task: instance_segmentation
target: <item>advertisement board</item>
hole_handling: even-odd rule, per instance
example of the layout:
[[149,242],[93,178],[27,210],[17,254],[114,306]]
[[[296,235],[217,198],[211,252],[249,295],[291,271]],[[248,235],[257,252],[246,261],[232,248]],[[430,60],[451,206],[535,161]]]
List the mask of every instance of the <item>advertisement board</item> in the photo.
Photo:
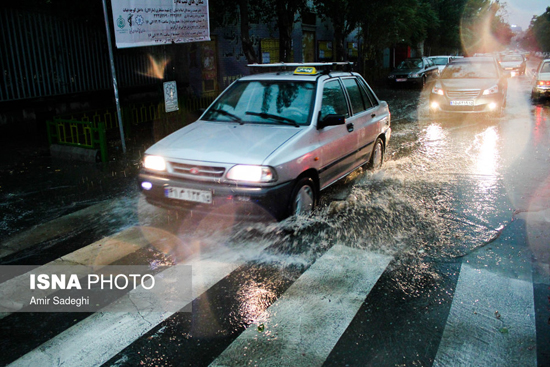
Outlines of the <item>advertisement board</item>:
[[158,0],[153,3],[145,0],[112,0],[112,12],[116,44],[117,48],[124,48],[179,43],[206,41],[210,40],[208,0]]

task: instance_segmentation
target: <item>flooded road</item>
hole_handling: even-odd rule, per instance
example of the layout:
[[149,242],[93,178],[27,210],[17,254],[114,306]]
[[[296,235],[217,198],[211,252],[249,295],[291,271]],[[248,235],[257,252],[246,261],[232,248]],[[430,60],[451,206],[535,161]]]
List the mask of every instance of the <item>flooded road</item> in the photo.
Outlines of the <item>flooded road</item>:
[[[118,172],[128,173],[117,188],[88,207],[88,212],[74,210],[41,222],[30,208],[30,215],[12,210],[11,215],[35,218],[27,230],[18,231],[19,219],[4,221],[3,264],[45,264],[94,242],[104,247],[94,259],[97,264],[111,257],[104,236],[111,236],[116,248],[141,243],[114,258],[117,263],[194,264],[193,312],[168,314],[157,318],[147,317],[146,324],[109,314],[71,317],[61,314],[9,315],[2,319],[2,330],[18,330],[1,340],[9,351],[0,364],[26,365],[41,358],[57,358],[75,366],[87,356],[90,365],[216,365],[273,364],[283,356],[296,365],[369,365],[380,366],[473,365],[477,365],[536,366],[550,361],[548,314],[550,190],[550,102],[534,104],[529,100],[530,78],[523,76],[509,80],[508,101],[504,116],[497,119],[474,115],[434,119],[428,115],[427,99],[429,91],[380,89],[377,94],[391,105],[393,132],[382,169],[358,171],[323,192],[319,206],[311,217],[290,218],[280,223],[238,223],[229,218],[187,216],[148,205],[133,186],[135,171],[131,163]],[[4,191],[5,206],[16,204],[25,193]],[[110,342],[81,348],[88,334]],[[106,323],[127,325],[130,331],[110,330]],[[196,258],[208,258],[221,264],[213,268]],[[41,334],[37,324],[51,331],[50,335]],[[85,204],[66,198],[75,205]],[[119,338],[114,343],[111,332]]]

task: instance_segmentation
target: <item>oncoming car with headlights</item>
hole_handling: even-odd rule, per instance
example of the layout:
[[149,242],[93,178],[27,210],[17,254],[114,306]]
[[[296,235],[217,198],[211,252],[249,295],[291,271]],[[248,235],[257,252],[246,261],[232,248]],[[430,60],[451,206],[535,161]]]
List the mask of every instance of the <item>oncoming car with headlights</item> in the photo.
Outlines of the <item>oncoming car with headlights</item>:
[[430,93],[429,102],[430,114],[437,114],[441,112],[450,113],[488,113],[496,116],[500,116],[504,107],[506,106],[508,79],[510,74],[503,71],[493,57],[467,57],[453,60],[445,67],[440,77],[435,83]]
[[159,206],[214,215],[230,215],[254,220],[265,217],[281,220],[291,215],[309,213],[315,206],[322,190],[367,163],[376,168],[382,164],[385,150],[391,135],[389,107],[386,102],[379,100],[365,80],[355,72],[334,70],[335,63],[327,64],[279,64],[255,65],[297,69],[293,71],[280,71],[246,76],[235,82],[219,96],[197,121],[173,133],[147,149],[139,179],[139,185],[148,202]]

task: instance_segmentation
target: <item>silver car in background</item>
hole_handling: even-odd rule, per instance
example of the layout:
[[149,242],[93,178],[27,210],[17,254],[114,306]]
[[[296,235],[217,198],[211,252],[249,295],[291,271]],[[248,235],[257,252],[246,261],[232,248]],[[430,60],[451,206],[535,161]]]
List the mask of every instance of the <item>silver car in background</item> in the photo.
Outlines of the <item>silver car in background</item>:
[[496,116],[501,116],[503,110],[506,105],[507,98],[508,78],[510,74],[501,69],[494,57],[483,57],[479,56],[456,59],[446,66],[441,76],[435,83],[430,94],[429,101],[431,115],[443,113],[486,113]]
[[534,76],[534,80],[532,88],[531,97],[533,101],[538,101],[542,97],[550,97],[550,59],[544,59],[539,65],[537,69],[533,69]]
[[380,167],[391,134],[389,109],[386,102],[379,100],[371,88],[359,74],[349,71],[334,71],[332,64],[284,64],[280,67],[297,67],[293,72],[283,71],[246,76],[235,82],[219,96],[197,121],[173,133],[147,149],[139,179],[139,185],[146,199],[154,205],[210,215],[227,215],[254,220],[265,217],[281,220],[291,215],[311,212],[317,203],[321,191],[363,165]]
[[440,56],[431,56],[427,57],[433,62],[434,66],[435,64],[438,68],[439,74],[441,74],[445,66],[449,63],[454,59],[458,58],[462,58],[462,56],[461,56],[460,56],[438,55]]

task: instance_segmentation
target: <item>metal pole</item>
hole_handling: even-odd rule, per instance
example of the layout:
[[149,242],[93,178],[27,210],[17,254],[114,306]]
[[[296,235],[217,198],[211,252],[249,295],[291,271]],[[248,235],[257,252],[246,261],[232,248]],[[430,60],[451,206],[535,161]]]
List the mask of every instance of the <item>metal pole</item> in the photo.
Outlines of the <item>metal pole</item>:
[[105,22],[109,53],[114,92],[118,119],[123,153],[126,154],[126,149],[123,124],[119,99],[117,81],[115,68],[114,59],[112,48],[111,36],[107,11],[106,0],[102,0],[104,13]]

